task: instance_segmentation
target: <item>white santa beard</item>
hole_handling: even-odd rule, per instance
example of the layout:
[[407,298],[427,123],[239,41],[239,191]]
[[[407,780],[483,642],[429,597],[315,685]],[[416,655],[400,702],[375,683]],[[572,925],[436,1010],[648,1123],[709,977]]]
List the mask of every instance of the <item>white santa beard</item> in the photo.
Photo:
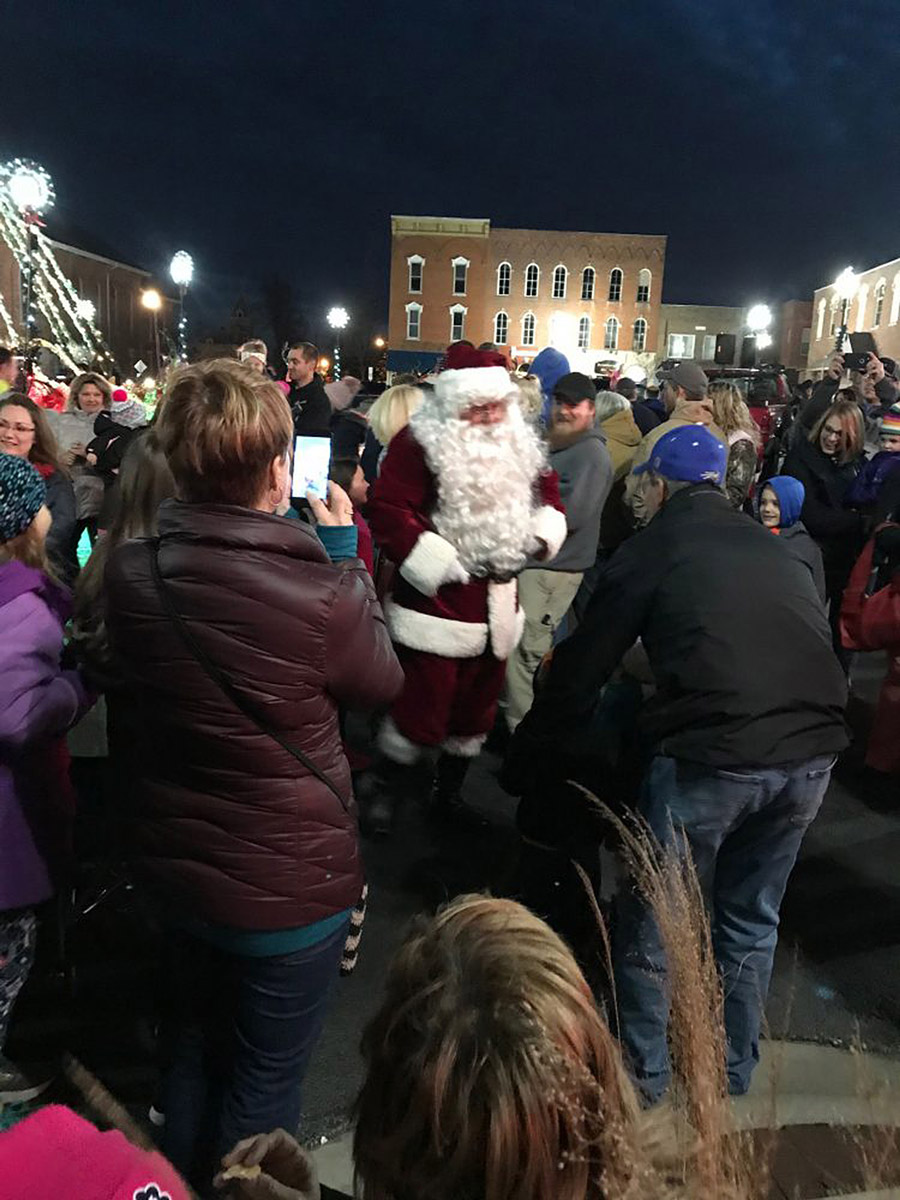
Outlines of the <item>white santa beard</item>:
[[525,421],[517,405],[510,404],[505,421],[491,426],[474,425],[454,417],[445,418],[426,404],[410,421],[411,430],[422,447],[437,483],[438,504],[432,518],[436,531],[457,548],[461,565],[473,575],[504,574],[518,571],[538,545],[534,532],[534,482],[546,459],[537,433]]

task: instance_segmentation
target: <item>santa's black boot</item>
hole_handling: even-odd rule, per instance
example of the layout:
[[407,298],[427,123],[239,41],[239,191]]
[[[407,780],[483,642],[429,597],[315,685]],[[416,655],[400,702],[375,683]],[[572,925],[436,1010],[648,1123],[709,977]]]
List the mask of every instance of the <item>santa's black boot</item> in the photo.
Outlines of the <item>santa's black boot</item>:
[[386,837],[391,833],[400,811],[407,788],[411,767],[382,757],[376,766],[360,780],[356,793],[360,814],[360,829],[366,835],[372,837]]
[[487,823],[483,817],[463,801],[462,789],[472,758],[445,753],[438,756],[432,788],[429,811],[429,817],[436,822],[460,826],[477,827],[484,827]]

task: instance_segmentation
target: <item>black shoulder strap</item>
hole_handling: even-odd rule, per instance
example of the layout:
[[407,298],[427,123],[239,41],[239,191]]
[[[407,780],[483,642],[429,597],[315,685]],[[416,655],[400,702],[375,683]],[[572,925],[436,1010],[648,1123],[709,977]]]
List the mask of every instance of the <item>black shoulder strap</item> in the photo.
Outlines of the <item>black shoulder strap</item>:
[[152,576],[162,604],[188,649],[207,674],[246,717],[296,759],[334,794],[344,809],[348,810],[348,802],[323,771],[299,748],[290,744],[263,720],[225,674],[208,656],[195,639],[188,626],[175,607],[169,588],[162,579],[158,563],[159,539],[150,542],[150,563]]

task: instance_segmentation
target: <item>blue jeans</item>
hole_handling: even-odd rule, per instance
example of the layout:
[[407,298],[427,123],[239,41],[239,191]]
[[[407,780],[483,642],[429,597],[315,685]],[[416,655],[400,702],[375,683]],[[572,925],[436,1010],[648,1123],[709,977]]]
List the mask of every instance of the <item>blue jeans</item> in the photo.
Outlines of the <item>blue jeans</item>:
[[343,924],[334,934],[312,946],[285,955],[258,957],[230,954],[182,932],[169,931],[167,989],[169,1002],[164,1025],[164,1070],[162,1105],[166,1120],[162,1149],[168,1158],[205,1196],[221,1156],[242,1138],[281,1127],[295,1134],[299,1124],[302,1079],[323,1024],[329,991],[337,976],[348,927]]
[[[746,1093],[758,1056],[759,1031],[773,963],[781,901],[804,834],[818,812],[830,779],[832,755],[780,768],[719,769],[659,755],[652,760],[643,788],[639,810],[662,845],[672,844],[673,830],[684,829],[709,908],[715,956],[723,978],[728,1081],[732,1095]],[[627,891],[620,900],[614,951],[614,968],[621,1037],[634,1076],[649,1103],[658,1100],[668,1088],[670,1072],[667,1044],[668,1005],[665,956],[653,915],[633,891]]]

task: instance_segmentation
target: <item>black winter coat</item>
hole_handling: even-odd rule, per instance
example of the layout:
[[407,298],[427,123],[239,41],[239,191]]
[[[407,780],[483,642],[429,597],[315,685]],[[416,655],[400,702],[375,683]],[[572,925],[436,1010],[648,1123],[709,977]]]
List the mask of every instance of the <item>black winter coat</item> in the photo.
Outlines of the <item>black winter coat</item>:
[[77,522],[75,493],[70,477],[60,471],[54,471],[45,481],[47,506],[51,514],[52,522],[46,544],[49,558],[59,578],[71,587],[78,572],[77,553]]
[[288,395],[288,399],[293,417],[295,435],[329,435],[333,411],[321,377],[315,373],[310,383],[302,387],[292,385]]
[[575,633],[556,648],[546,680],[514,738],[510,755],[510,783],[526,781],[535,765],[573,730],[586,730],[601,688],[638,637],[642,639],[657,685],[657,692],[642,711],[643,731],[658,753],[719,768],[785,765],[840,751],[847,743],[843,715],[847,683],[832,647],[828,622],[808,569],[785,550],[765,528],[733,509],[720,489],[703,484],[676,493],[645,530],[621,545],[604,570],[583,621]]
[[368,574],[357,560],[333,566],[316,536],[299,522],[233,506],[166,501],[159,510],[159,569],[172,601],[207,655],[285,741],[302,749],[338,789],[344,801],[236,707],[191,654],[162,603],[151,574],[152,539],[126,542],[112,554],[106,572],[108,627],[116,674],[125,686],[110,699],[114,755],[125,757],[135,791],[134,838],[136,864],[160,900],[203,920],[242,929],[271,930],[299,927],[338,913],[358,900],[362,879],[355,808],[339,727],[339,705],[366,710],[389,705],[404,681]]
[[844,507],[844,498],[858,471],[858,463],[839,464],[805,437],[794,446],[785,459],[781,473],[797,478],[804,485],[805,498],[801,513],[802,522],[822,551],[829,596],[837,595],[842,591],[848,576],[865,540],[864,518],[858,513]]
[[822,554],[820,549],[800,520],[794,524],[780,530],[778,535],[780,542],[800,561],[805,565],[812,575],[818,593],[824,604],[827,597],[827,592]]

